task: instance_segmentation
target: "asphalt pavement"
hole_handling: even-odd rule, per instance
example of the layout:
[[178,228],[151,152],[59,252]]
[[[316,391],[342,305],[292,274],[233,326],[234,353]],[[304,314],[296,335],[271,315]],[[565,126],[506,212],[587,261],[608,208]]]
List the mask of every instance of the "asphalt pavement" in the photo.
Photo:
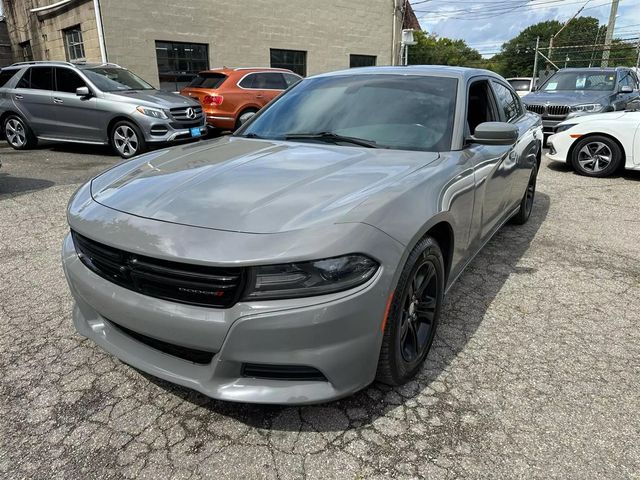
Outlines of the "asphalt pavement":
[[64,207],[79,183],[120,161],[105,148],[80,146],[45,146],[31,152],[16,152],[1,145],[0,182],[0,477],[9,479],[224,478],[324,479],[403,478],[454,479],[460,478],[621,479],[640,477],[640,219],[638,212],[640,174],[629,172],[607,179],[589,179],[543,159],[533,216],[525,227],[505,226],[471,264],[447,296],[437,338],[424,368],[415,381],[397,389],[376,384],[347,399],[319,406],[289,408],[223,403],[151,377],[124,364],[75,333],[71,320],[72,302],[60,264],[60,245],[67,230]]

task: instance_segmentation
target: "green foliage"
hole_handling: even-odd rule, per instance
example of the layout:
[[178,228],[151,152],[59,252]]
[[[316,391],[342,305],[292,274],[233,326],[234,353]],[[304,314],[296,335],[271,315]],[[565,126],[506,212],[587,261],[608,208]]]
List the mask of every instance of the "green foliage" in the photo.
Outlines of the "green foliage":
[[409,53],[408,64],[413,65],[419,64],[442,65],[471,66],[478,66],[482,61],[482,56],[478,51],[468,46],[464,40],[456,40],[443,37],[439,37],[425,32],[415,32],[414,36],[418,44],[409,47]]

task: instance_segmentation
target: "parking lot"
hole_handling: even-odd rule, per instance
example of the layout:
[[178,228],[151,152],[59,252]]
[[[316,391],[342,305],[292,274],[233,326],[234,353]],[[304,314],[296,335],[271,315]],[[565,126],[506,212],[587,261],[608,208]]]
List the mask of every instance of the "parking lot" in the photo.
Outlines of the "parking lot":
[[376,384],[349,398],[320,406],[290,408],[222,403],[156,379],[127,366],[75,333],[71,319],[72,302],[60,264],[60,246],[67,229],[64,208],[78,184],[120,160],[104,148],[81,146],[45,146],[26,154],[7,149],[3,143],[0,149],[0,394],[0,477],[7,478],[322,478],[538,478],[613,479],[640,478],[640,253],[638,203],[640,171],[600,180],[578,176],[566,167],[543,160],[533,217],[524,227],[506,226],[483,250],[449,293],[433,350],[416,381],[397,389]]

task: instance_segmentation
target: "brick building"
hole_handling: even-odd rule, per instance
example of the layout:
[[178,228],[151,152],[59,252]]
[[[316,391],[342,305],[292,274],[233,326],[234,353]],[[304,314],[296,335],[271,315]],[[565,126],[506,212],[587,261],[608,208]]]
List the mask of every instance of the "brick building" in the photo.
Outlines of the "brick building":
[[197,71],[217,66],[272,66],[289,68],[303,75],[357,66],[398,64],[402,28],[417,28],[417,21],[407,0],[237,0],[233,2],[218,0],[2,0],[13,47],[13,56],[18,60],[108,61],[120,64],[134,71],[154,85],[170,90],[176,90],[191,79]]

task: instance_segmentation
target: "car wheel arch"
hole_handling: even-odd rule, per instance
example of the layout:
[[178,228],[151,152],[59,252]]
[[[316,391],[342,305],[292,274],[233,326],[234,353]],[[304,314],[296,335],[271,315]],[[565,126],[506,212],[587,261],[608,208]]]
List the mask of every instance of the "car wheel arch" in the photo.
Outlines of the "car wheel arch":
[[605,137],[611,140],[618,145],[622,153],[622,162],[623,168],[626,161],[627,155],[624,147],[622,143],[614,136],[610,134],[601,132],[591,132],[575,139],[575,140],[571,145],[567,153],[567,162],[570,162],[573,157],[574,150],[578,143],[586,138],[597,136]]
[[142,133],[144,129],[141,129],[137,122],[136,122],[131,118],[125,115],[119,115],[112,118],[109,122],[106,130],[109,142],[111,145],[113,129],[116,124],[121,121],[125,121],[133,123]]
[[455,236],[453,224],[444,211],[443,213],[434,217],[424,224],[420,230],[416,234],[406,248],[405,254],[402,259],[402,265],[406,262],[408,255],[420,241],[429,236],[434,238],[438,243],[442,252],[445,263],[445,284],[449,281],[452,266],[453,256],[455,249]]

